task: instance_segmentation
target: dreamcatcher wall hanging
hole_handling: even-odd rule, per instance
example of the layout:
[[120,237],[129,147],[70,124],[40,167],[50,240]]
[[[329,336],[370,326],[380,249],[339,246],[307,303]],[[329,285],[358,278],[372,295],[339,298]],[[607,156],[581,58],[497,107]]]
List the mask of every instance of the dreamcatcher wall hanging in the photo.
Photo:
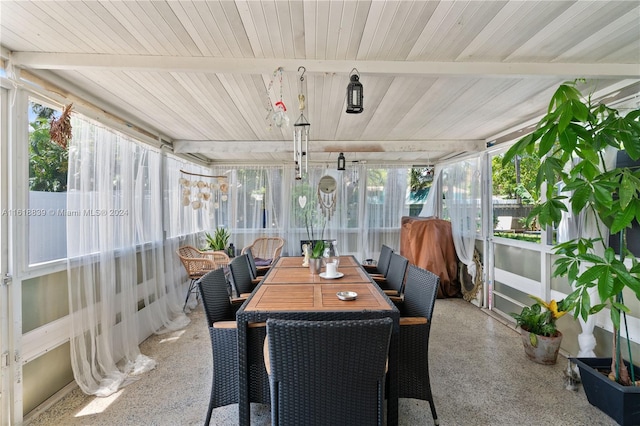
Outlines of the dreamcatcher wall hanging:
[[319,182],[317,191],[319,207],[323,215],[329,220],[335,211],[336,207],[337,189],[337,182],[331,175],[324,175]]
[[206,208],[210,205],[215,209],[219,209],[220,203],[228,200],[228,184],[226,176],[217,176],[192,173],[180,170],[182,175],[179,180],[181,188],[182,205],[185,207],[190,206],[195,210]]

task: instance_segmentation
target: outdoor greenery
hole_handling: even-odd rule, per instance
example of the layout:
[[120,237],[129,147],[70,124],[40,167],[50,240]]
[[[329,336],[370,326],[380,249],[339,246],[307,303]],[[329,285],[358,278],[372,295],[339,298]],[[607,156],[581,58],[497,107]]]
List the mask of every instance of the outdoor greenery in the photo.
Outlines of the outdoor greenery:
[[36,116],[35,120],[30,122],[29,143],[29,190],[34,191],[59,192],[66,192],[67,188],[68,156],[68,151],[51,141],[49,131],[50,121],[55,115],[57,111],[38,104],[32,104],[32,110]]
[[540,243],[541,237],[539,233],[532,234],[526,233],[522,233],[503,231],[494,231],[493,235],[496,237],[506,238],[537,243]]
[[[519,140],[504,156],[503,165],[508,164],[516,155],[535,154],[542,159],[536,176],[534,192],[538,201],[529,217],[537,216],[540,226],[557,225],[569,207],[575,215],[585,212],[598,219],[595,237],[584,236],[556,245],[555,252],[559,256],[554,265],[554,276],[567,276],[576,290],[567,298],[574,301],[574,317],[586,318],[608,307],[615,330],[614,337],[612,371],[616,371],[616,380],[623,384],[630,384],[628,373],[620,361],[620,334],[621,318],[630,312],[623,299],[623,290],[628,289],[640,300],[640,265],[626,247],[626,229],[640,222],[640,170],[623,167],[608,168],[604,156],[607,148],[625,151],[632,160],[640,159],[640,108],[623,115],[617,110],[584,97],[577,87],[579,82],[561,84],[551,99],[547,113],[538,124],[535,131]],[[621,249],[618,256],[608,244],[607,232],[619,235]],[[589,292],[595,288],[600,301],[593,301]],[[556,190],[558,184],[562,185],[562,191]]]
[[[529,155],[525,153],[512,158],[509,162],[503,163],[503,156],[494,156],[492,159],[492,175],[493,195],[508,199],[514,199],[525,196],[522,203],[527,204],[531,203],[526,198],[526,194],[530,194],[535,188],[535,178],[540,163],[539,159],[535,154]],[[518,174],[516,171],[516,158],[518,162]]]

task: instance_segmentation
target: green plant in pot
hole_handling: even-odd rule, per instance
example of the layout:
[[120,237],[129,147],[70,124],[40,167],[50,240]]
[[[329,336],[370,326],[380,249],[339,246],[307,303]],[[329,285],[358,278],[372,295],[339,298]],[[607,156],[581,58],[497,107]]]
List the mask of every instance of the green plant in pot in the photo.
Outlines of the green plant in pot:
[[[309,258],[309,266],[312,273],[319,273],[321,268],[322,263],[321,263],[325,245],[323,240],[324,230],[326,223],[324,217],[319,218],[316,210],[308,209],[305,213],[305,224],[309,245],[307,248],[307,254]],[[316,235],[314,229],[315,226],[319,226],[321,224],[322,227],[319,239],[315,239]]]
[[[617,110],[584,97],[578,88],[583,81],[561,84],[551,99],[547,113],[539,122],[534,132],[522,138],[508,150],[503,159],[503,165],[521,153],[536,154],[541,160],[535,185],[537,203],[529,217],[536,217],[541,226],[558,225],[563,213],[570,209],[576,216],[582,212],[595,224],[588,230],[595,230],[595,235],[584,235],[556,245],[554,249],[558,257],[554,264],[554,276],[567,276],[574,289],[568,299],[575,300],[573,316],[584,320],[606,308],[610,310],[614,338],[611,368],[616,381],[623,385],[631,384],[629,373],[622,360],[620,326],[626,324],[626,315],[630,310],[624,303],[624,297],[634,297],[640,300],[640,266],[626,246],[626,230],[640,221],[640,170],[628,167],[614,166],[606,159],[610,150],[624,150],[630,159],[636,162],[640,157],[640,109],[635,109],[623,116]],[[608,245],[609,235],[619,234],[620,250],[619,255]],[[592,294],[597,294],[599,300],[592,299]]]
[[543,364],[555,364],[562,337],[562,335],[556,325],[556,320],[566,314],[572,306],[574,302],[569,297],[558,302],[552,300],[548,303],[537,297],[529,295],[537,302],[532,305],[523,307],[520,313],[511,313],[510,315],[516,319],[516,326],[519,326],[522,330],[523,343],[526,355],[534,361]]
[[213,237],[210,233],[205,233],[207,244],[206,249],[215,251],[220,250],[226,250],[227,244],[229,240],[230,236],[229,231],[225,228],[220,227],[215,230]]

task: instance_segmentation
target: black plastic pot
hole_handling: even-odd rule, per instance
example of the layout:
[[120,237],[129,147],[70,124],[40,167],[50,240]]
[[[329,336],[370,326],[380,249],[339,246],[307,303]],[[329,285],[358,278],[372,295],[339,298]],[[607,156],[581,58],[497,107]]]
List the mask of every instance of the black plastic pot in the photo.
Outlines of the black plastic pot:
[[[595,406],[623,426],[640,425],[640,386],[623,386],[607,377],[597,370],[610,371],[612,358],[570,358],[579,368],[584,391],[590,404]],[[640,380],[640,367],[633,366],[636,380]],[[630,368],[629,363],[625,361],[626,366]]]

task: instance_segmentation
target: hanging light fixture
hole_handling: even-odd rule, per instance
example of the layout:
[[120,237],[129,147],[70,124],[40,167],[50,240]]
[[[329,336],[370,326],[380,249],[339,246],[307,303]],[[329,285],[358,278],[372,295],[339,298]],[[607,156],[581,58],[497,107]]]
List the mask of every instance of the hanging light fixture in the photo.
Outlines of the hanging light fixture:
[[340,153],[338,157],[337,164],[337,170],[340,171],[344,171],[345,169],[345,157],[343,153]]
[[347,88],[347,106],[346,113],[363,113],[363,85],[359,81],[359,74],[357,69],[353,68],[350,74],[350,81]]
[[306,100],[305,96],[306,90],[306,83],[304,79],[305,68],[301,66],[297,69],[299,73],[302,69],[298,84],[298,96],[300,115],[294,125],[293,143],[295,168],[295,179],[298,180],[302,179],[302,172],[303,161],[302,157],[304,156],[304,172],[306,173],[308,169],[308,159],[309,155],[308,144],[309,132],[310,124],[304,115],[305,104]]

